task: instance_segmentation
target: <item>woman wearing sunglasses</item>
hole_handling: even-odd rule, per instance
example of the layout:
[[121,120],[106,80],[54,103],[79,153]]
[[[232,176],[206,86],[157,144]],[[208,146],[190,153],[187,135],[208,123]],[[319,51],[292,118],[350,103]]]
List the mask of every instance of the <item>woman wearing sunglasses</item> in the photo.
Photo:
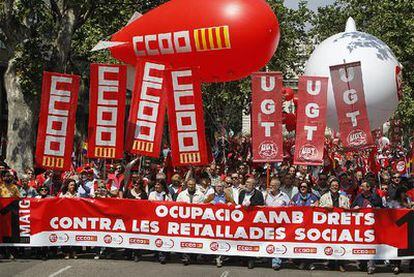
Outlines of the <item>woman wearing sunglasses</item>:
[[293,206],[318,206],[319,203],[318,198],[314,193],[313,195],[311,188],[310,183],[305,180],[303,180],[299,182],[299,192],[297,193],[292,197],[290,205]]

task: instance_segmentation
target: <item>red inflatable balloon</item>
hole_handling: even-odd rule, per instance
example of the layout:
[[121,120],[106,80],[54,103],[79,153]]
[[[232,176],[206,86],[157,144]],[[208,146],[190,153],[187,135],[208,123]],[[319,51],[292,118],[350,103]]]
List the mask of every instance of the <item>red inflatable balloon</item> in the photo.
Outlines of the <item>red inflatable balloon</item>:
[[288,132],[292,132],[292,131],[296,130],[296,115],[292,113],[284,113],[283,116],[283,124],[285,124]]
[[280,36],[278,20],[265,0],[210,0],[206,1],[188,0],[172,0],[160,6],[135,20],[113,35],[110,42],[99,49],[110,48],[114,58],[134,66],[138,59],[145,59],[170,65],[174,68],[199,66],[202,80],[206,82],[221,82],[240,79],[261,68],[268,62],[276,51]]

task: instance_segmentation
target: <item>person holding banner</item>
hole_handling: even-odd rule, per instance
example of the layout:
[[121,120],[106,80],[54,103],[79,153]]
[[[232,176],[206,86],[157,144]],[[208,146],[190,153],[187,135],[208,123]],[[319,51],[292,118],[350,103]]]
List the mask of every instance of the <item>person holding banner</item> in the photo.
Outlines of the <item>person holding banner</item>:
[[[176,202],[192,203],[197,204],[203,203],[205,199],[205,194],[198,189],[197,189],[196,185],[196,181],[194,178],[190,178],[187,182],[187,188],[178,195]],[[185,266],[189,264],[191,260],[191,254],[184,253],[182,256],[181,260],[182,262]]]
[[214,188],[214,192],[210,194],[205,198],[204,203],[219,204],[231,204],[235,205],[235,203],[229,192],[225,190],[225,182],[223,181],[219,181]]
[[[299,192],[292,197],[290,204],[292,206],[308,206],[315,207],[319,205],[319,202],[317,196],[311,192],[311,185],[305,180],[301,180],[299,186]],[[311,260],[307,260],[299,259],[300,263],[298,267],[302,270],[307,268],[310,270],[315,270],[316,268],[314,264],[313,264]]]
[[235,203],[239,203],[239,197],[240,193],[242,190],[242,178],[239,177],[239,174],[235,172],[236,173],[232,173],[231,176],[232,186],[230,187],[232,194],[232,198],[234,199]]
[[64,182],[63,187],[66,188],[67,188],[65,193],[63,193],[59,196],[62,198],[74,198],[79,197],[78,190],[75,180],[71,179],[66,179]]
[[[322,195],[319,201],[319,206],[326,208],[339,208],[350,209],[350,201],[348,197],[344,195],[340,194],[339,189],[340,185],[338,179],[332,178],[329,182],[329,192]],[[330,260],[327,265],[332,269],[338,269],[342,272],[345,272],[346,270],[344,266],[343,261],[335,260]]]
[[[225,190],[225,182],[223,181],[219,181],[214,188],[215,192],[207,196],[203,203],[207,203],[215,204],[221,204],[234,205],[235,203],[231,196],[230,192]],[[218,255],[215,260],[216,264],[218,268],[222,267],[223,259],[221,255]]]
[[319,205],[319,201],[317,196],[316,195],[312,193],[311,186],[309,182],[305,180],[301,180],[299,183],[299,192],[294,195],[291,200],[290,205],[293,206],[308,206],[315,207]]
[[[252,177],[248,177],[245,183],[245,190],[242,190],[239,195],[239,204],[247,208],[247,207],[262,206],[264,205],[264,200],[263,195],[260,191],[255,188],[256,186],[256,180]],[[253,269],[255,264],[255,259],[253,258],[248,258],[248,269]]]
[[326,193],[322,195],[319,201],[319,205],[320,207],[331,208],[335,208],[333,207],[348,209],[350,208],[350,201],[348,197],[342,194],[340,194],[339,189],[339,183],[338,179],[334,178],[332,178],[329,182],[329,192]]
[[171,178],[171,183],[168,188],[169,190],[169,192],[172,197],[173,201],[176,201],[177,198],[179,193],[182,191],[182,179],[180,175],[178,174],[174,174]]
[[145,191],[143,178],[138,180],[134,180],[132,184],[132,188],[127,189],[126,193],[125,194],[125,198],[131,199],[146,200],[148,199],[148,196],[146,192]]
[[[154,190],[150,192],[148,196],[148,200],[151,201],[172,201],[172,199],[169,193],[169,191],[164,178],[156,178],[155,187],[154,185]],[[156,256],[158,256],[158,260],[161,264],[165,264],[167,259],[167,253],[162,251],[156,252]]]
[[[62,193],[59,198],[74,198],[78,197],[77,190],[77,186],[75,180],[71,179],[66,179],[64,182],[63,187],[66,187],[67,189],[66,193]],[[74,259],[77,259],[77,256],[75,247],[69,246],[65,246],[61,248],[64,254],[64,259],[69,259],[71,255]]]
[[[269,187],[266,192],[262,193],[264,194],[264,201],[266,206],[273,207],[281,207],[288,206],[290,202],[290,199],[288,195],[280,190],[281,183],[279,179],[277,178],[272,178],[270,181]],[[272,264],[272,269],[276,270],[280,269],[282,264],[282,260],[278,257],[274,257],[271,262]]]
[[[355,209],[366,208],[383,208],[382,201],[380,197],[374,192],[373,191],[373,186],[371,182],[366,179],[362,182],[361,187],[361,193],[357,195],[354,201],[353,202],[351,207]],[[375,271],[375,260],[369,260],[368,262],[364,262],[364,266],[366,263],[367,269],[367,273],[372,275]]]
[[164,179],[157,179],[155,183],[154,190],[151,192],[150,193],[148,197],[148,200],[153,201],[172,201],[171,194],[170,196],[168,188]]

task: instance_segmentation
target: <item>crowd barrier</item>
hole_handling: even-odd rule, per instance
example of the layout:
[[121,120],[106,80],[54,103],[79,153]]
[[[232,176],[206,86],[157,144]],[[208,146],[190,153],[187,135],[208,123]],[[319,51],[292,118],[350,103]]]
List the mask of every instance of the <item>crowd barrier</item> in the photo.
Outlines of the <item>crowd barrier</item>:
[[89,246],[127,248],[171,252],[237,256],[351,260],[414,259],[414,211],[405,209],[360,209],[356,210],[330,209],[315,207],[258,207],[246,208],[237,206],[167,202],[157,202],[121,199],[68,199],[60,198],[38,199],[5,199],[0,199],[0,246]]

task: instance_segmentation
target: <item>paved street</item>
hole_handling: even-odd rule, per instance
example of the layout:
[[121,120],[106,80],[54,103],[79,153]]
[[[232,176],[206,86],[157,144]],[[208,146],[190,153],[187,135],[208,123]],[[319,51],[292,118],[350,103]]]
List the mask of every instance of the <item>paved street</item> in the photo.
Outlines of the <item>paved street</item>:
[[[0,277],[15,276],[27,277],[42,276],[97,276],[101,277],[128,276],[137,275],[142,276],[163,277],[161,276],[176,277],[195,276],[199,277],[206,276],[228,277],[239,276],[259,277],[266,276],[331,276],[335,274],[346,276],[367,276],[367,274],[356,269],[355,264],[351,264],[347,267],[350,271],[342,273],[325,270],[323,264],[317,264],[317,270],[313,271],[302,271],[295,268],[289,263],[286,268],[276,272],[271,269],[268,263],[260,263],[254,269],[250,270],[244,266],[240,266],[236,258],[229,266],[228,264],[219,269],[211,263],[205,262],[184,266],[177,260],[171,261],[165,265],[154,262],[151,256],[144,257],[143,261],[136,263],[132,261],[127,261],[119,259],[103,260],[95,260],[89,255],[82,255],[76,260],[69,260],[59,259],[44,261],[32,259],[0,260]],[[389,269],[381,264],[375,276],[392,276]],[[406,276],[413,275],[413,273],[402,273],[401,276]],[[404,262],[404,269],[407,270],[407,266]]]

